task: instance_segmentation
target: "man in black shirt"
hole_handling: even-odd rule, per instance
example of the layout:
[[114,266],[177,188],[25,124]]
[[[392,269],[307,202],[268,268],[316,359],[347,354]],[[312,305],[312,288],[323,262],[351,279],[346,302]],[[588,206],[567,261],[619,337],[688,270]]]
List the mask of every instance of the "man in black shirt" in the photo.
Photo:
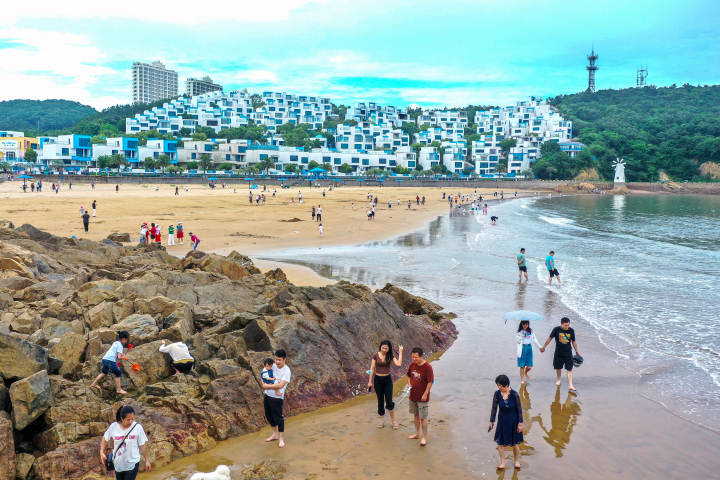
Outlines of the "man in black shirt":
[[90,216],[88,212],[86,210],[82,216],[84,231],[87,233],[89,230],[89,226]]
[[564,316],[561,320],[561,325],[554,328],[546,341],[540,350],[544,352],[549,343],[554,339],[556,343],[553,361],[553,367],[556,371],[557,378],[556,385],[560,387],[561,383],[562,368],[564,368],[567,372],[569,391],[576,392],[573,382],[573,377],[572,373],[573,365],[573,358],[572,351],[574,347],[576,355],[580,356],[577,345],[574,330],[570,326],[570,319]]

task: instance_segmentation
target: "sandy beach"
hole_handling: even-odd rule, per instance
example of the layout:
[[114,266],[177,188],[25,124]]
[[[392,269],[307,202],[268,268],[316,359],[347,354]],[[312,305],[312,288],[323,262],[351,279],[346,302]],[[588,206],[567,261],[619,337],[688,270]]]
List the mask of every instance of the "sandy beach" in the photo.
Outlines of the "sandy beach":
[[[339,187],[332,190],[308,187],[285,189],[277,188],[276,198],[272,196],[272,188],[248,190],[247,186],[211,189],[207,186],[179,186],[179,196],[174,195],[175,187],[170,185],[121,185],[117,194],[114,185],[97,185],[93,191],[89,184],[62,184],[59,194],[54,194],[47,182],[41,193],[22,192],[22,181],[0,183],[0,218],[12,221],[17,226],[28,223],[57,235],[85,237],[94,240],[101,240],[111,233],[129,233],[134,242],[137,237],[142,221],[160,223],[165,245],[168,225],[182,222],[186,233],[185,244],[167,248],[170,253],[181,255],[190,249],[188,234],[193,231],[201,239],[199,250],[227,253],[234,249],[247,255],[297,246],[317,246],[364,242],[392,237],[421,227],[428,220],[448,209],[447,200],[442,200],[442,192],[471,195],[475,189],[406,188],[398,187]],[[91,218],[89,233],[84,234],[79,207],[90,208],[93,200],[97,200],[97,218]],[[375,220],[367,221],[368,194],[379,197]],[[319,223],[312,220],[311,207],[322,206],[323,237],[318,232]],[[248,201],[248,192],[266,195],[266,203],[258,205]],[[479,194],[492,197],[493,189],[477,189]],[[416,195],[427,197],[425,205],[416,205]],[[303,204],[298,202],[298,192],[302,192]],[[388,208],[388,200],[393,202],[392,208]],[[507,199],[513,194],[505,191]]]

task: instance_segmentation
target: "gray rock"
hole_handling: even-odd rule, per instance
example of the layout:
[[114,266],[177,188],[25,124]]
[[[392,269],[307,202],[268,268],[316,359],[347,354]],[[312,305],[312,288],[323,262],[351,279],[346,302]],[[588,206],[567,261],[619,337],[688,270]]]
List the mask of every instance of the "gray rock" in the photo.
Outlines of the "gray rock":
[[12,407],[12,418],[15,430],[22,430],[38,418],[50,407],[52,400],[52,396],[49,378],[46,371],[43,370],[21,380],[14,382],[11,386],[9,391]]
[[16,457],[16,478],[19,480],[25,480],[30,477],[30,473],[35,463],[35,458],[33,455],[25,453],[18,453]]
[[6,380],[11,380],[21,379],[32,375],[40,370],[47,370],[48,366],[48,353],[46,349],[27,341],[12,335],[8,330],[0,328],[0,375]]
[[160,330],[159,329],[154,318],[148,314],[132,314],[113,326],[113,330],[117,331],[126,331],[130,334],[132,343],[142,343],[148,341],[156,337]]

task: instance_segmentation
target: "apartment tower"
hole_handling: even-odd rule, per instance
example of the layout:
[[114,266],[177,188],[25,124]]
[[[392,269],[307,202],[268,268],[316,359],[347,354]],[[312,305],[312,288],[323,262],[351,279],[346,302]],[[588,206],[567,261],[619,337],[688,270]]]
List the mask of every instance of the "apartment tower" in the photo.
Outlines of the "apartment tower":
[[191,97],[214,91],[221,91],[224,89],[221,85],[213,83],[212,79],[208,76],[206,76],[201,79],[190,78],[186,79],[185,83],[186,89],[186,95]]
[[132,67],[133,75],[133,103],[148,103],[178,96],[178,76],[177,72],[166,69],[164,65],[160,61],[156,61],[151,64],[138,62],[134,62]]

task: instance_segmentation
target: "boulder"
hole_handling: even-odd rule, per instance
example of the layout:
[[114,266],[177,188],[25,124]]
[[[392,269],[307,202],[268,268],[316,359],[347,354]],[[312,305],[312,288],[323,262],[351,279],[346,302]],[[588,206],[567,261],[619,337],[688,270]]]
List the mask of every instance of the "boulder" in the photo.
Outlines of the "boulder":
[[69,443],[74,443],[83,439],[89,438],[90,434],[90,426],[74,422],[55,423],[50,429],[44,431],[35,437],[34,442],[39,449],[45,452],[54,450],[63,445]]
[[49,353],[54,357],[64,362],[59,370],[60,375],[76,377],[80,372],[81,362],[82,364],[87,343],[84,336],[73,332],[69,332],[61,337],[59,342],[49,349]]
[[[122,361],[122,369],[136,389],[142,389],[145,385],[152,384],[167,378],[171,375],[170,361],[170,356],[159,351],[159,347],[162,343],[160,340],[155,342],[143,344],[128,351],[127,355],[127,361]],[[133,364],[138,364],[139,370],[133,369]]]
[[130,234],[128,233],[112,233],[105,238],[113,242],[123,243],[127,243],[131,241]]
[[6,380],[10,381],[27,377],[41,370],[47,370],[48,366],[48,354],[46,349],[30,342],[14,336],[8,331],[0,328],[0,375]]
[[16,457],[16,478],[19,480],[25,480],[29,478],[30,474],[35,463],[35,458],[33,455],[25,453],[18,453]]
[[0,257],[0,271],[10,271],[14,272],[19,276],[31,279],[34,279],[35,277],[31,270],[24,265],[19,259],[15,258]]
[[100,443],[100,436],[72,444],[68,444],[43,455],[36,460],[36,468],[38,476],[41,480],[70,479],[98,479],[102,478],[103,471],[98,458],[98,454]]
[[53,297],[57,297],[72,290],[69,285],[65,280],[60,279],[37,282],[24,289],[20,294],[21,298],[26,301],[31,302]]
[[45,336],[48,341],[54,338],[60,338],[66,334],[71,332],[80,334],[84,334],[84,326],[82,320],[76,320],[69,322],[59,320],[55,318],[44,318],[42,321],[42,330]]
[[16,474],[16,459],[15,446],[13,434],[13,426],[7,413],[0,411],[0,479],[13,479]]
[[112,329],[117,332],[122,331],[127,331],[130,335],[131,339],[131,343],[142,343],[155,338],[160,331],[154,318],[148,314],[132,314],[113,326]]
[[12,407],[12,417],[14,426],[16,430],[22,430],[43,414],[50,406],[52,401],[52,397],[49,378],[47,372],[43,370],[21,380],[16,381],[11,385],[9,390]]
[[94,306],[106,300],[112,301],[117,299],[115,292],[122,284],[122,282],[104,279],[99,281],[89,282],[78,289],[77,294],[83,306]]
[[88,310],[87,314],[88,318],[88,325],[92,331],[101,327],[110,327],[114,324],[113,307],[113,303],[107,301],[103,301]]

